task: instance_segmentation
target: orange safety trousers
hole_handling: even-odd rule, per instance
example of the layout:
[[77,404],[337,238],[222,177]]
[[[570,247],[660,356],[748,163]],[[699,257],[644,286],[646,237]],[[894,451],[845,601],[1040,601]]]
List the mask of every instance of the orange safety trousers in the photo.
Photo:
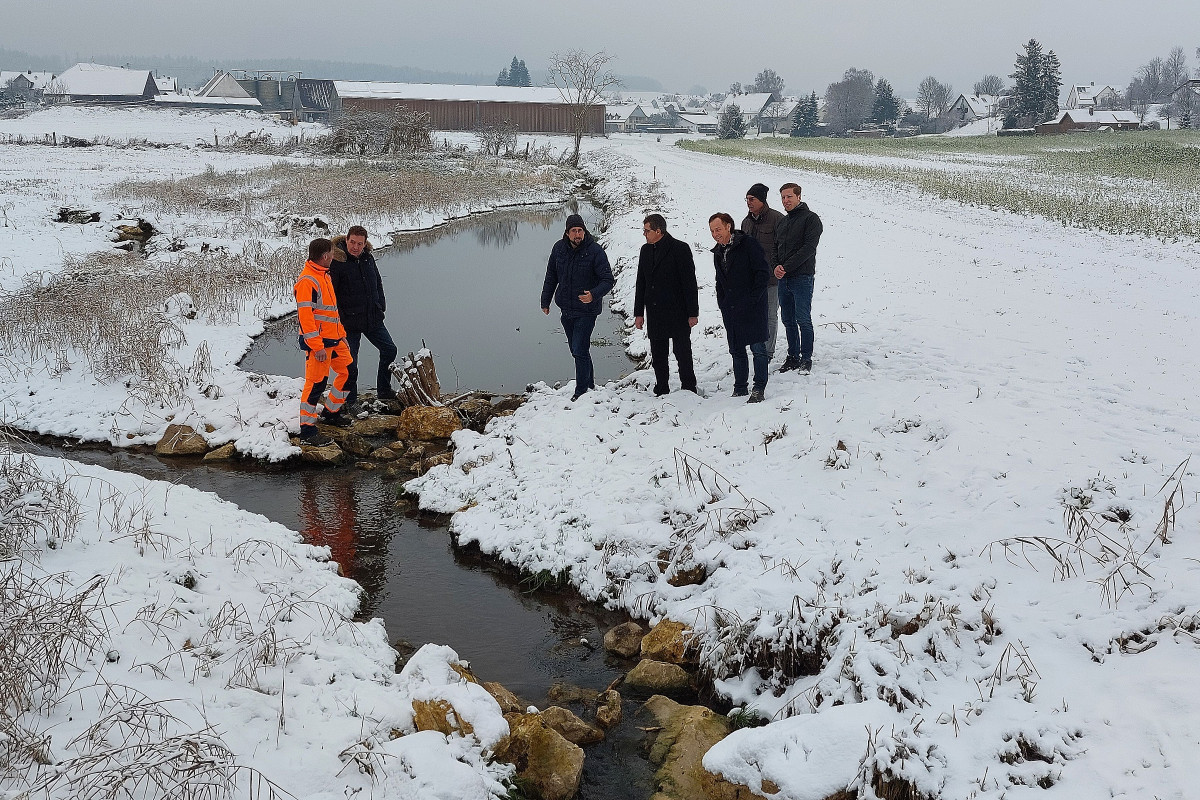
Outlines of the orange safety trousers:
[[[341,409],[348,395],[344,388],[348,377],[348,369],[352,359],[347,342],[343,338],[331,346],[327,344],[323,351],[328,355],[325,361],[318,361],[313,351],[306,353],[305,372],[305,382],[300,405],[300,427],[317,425],[322,407],[330,413],[335,413]],[[329,377],[331,370],[334,376],[332,386],[329,388]],[[323,400],[322,396],[328,386],[328,398]]]

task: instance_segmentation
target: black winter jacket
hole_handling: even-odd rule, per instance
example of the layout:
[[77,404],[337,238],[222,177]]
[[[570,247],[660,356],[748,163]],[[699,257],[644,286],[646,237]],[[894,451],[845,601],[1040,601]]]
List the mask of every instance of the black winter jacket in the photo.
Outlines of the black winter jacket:
[[[602,308],[602,298],[612,289],[614,280],[605,251],[588,232],[579,247],[573,247],[565,234],[553,247],[549,257],[540,302],[541,308],[549,308],[552,297],[561,310],[563,317],[571,318],[587,316],[598,316]],[[585,304],[578,299],[578,295],[586,291],[592,292],[592,303]]]
[[765,341],[768,337],[767,290],[769,271],[762,247],[755,239],[738,230],[733,232],[730,244],[726,246],[718,245],[713,248],[716,277],[716,293],[730,347],[741,347]]
[[633,316],[646,318],[647,336],[656,339],[690,335],[689,318],[699,316],[697,283],[694,261],[690,246],[665,233],[656,244],[644,244],[640,251],[637,273]]
[[777,285],[777,280],[774,275],[774,267],[780,263],[777,254],[776,238],[779,225],[785,216],[781,211],[765,206],[757,221],[748,213],[741,223],[740,230],[758,241],[762,246],[771,271],[769,285],[773,286]]
[[[815,275],[816,252],[823,229],[822,220],[802,201],[776,225],[775,240],[778,262],[784,266],[785,272],[788,277],[799,274]],[[771,264],[772,270],[777,264]]]
[[330,267],[330,275],[342,324],[348,332],[363,332],[376,329],[383,324],[386,307],[386,301],[382,280],[369,243],[357,259],[344,251],[345,237],[339,236],[334,239],[334,259]]

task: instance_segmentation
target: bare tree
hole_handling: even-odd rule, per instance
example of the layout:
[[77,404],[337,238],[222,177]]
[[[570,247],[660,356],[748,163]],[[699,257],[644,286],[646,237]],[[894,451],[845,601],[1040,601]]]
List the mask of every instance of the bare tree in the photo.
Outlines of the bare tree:
[[974,84],[973,92],[976,96],[987,95],[993,96],[998,95],[1003,91],[1004,87],[1003,78],[994,74],[987,74]]
[[951,101],[953,88],[948,84],[941,83],[933,76],[928,76],[920,83],[916,100],[918,108],[932,118],[942,117],[948,111]]
[[875,93],[875,76],[868,70],[849,68],[844,74],[842,80],[828,85],[824,96],[825,104],[824,115],[825,121],[832,132],[840,134],[858,127],[871,116]]
[[1183,48],[1177,46],[1172,49],[1163,64],[1163,81],[1165,85],[1165,90],[1169,93],[1173,92],[1189,79],[1189,73],[1187,65],[1187,57]]
[[548,72],[550,81],[558,90],[567,108],[572,123],[574,138],[574,148],[571,164],[578,167],[582,136],[587,132],[590,109],[596,105],[604,106],[604,92],[620,85],[620,81],[607,67],[614,59],[603,51],[588,53],[581,49],[551,54]]
[[1139,75],[1150,103],[1155,103],[1163,102],[1169,93],[1165,86],[1164,74],[1166,65],[1162,57],[1156,57],[1140,68]]
[[777,101],[782,98],[785,85],[783,79],[772,69],[766,68],[757,75],[754,83],[749,88],[749,92],[766,93],[772,94],[772,101]]

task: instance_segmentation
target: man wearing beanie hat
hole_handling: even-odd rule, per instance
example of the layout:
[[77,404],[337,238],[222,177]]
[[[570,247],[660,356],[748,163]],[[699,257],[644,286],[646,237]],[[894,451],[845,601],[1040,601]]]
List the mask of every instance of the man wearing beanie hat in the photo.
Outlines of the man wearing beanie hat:
[[551,297],[561,310],[561,320],[576,367],[576,379],[572,402],[594,387],[593,363],[590,354],[590,339],[601,308],[601,300],[612,288],[614,280],[605,251],[588,232],[581,215],[571,214],[566,221],[564,235],[553,247],[548,261],[540,305],[543,313],[549,314]]
[[[767,201],[769,190],[767,186],[761,183],[756,183],[747,191],[745,200],[749,212],[740,225],[741,231],[756,239],[762,247],[769,263],[773,268],[778,262],[775,240],[776,225],[784,218],[783,213],[768,206]],[[779,317],[778,288],[778,279],[771,273],[767,293],[768,337],[766,341],[768,358],[773,358],[776,347]]]

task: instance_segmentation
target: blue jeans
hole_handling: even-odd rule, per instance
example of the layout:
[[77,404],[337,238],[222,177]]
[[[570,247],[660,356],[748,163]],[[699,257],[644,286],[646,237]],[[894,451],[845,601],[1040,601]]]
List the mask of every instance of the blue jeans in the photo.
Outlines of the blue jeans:
[[[769,358],[766,341],[749,345],[750,352],[753,357],[754,378],[753,388],[757,390],[764,390],[767,384]],[[744,391],[748,388],[749,364],[745,346],[737,347],[730,346],[730,351],[733,361],[734,391],[739,392]]]
[[347,331],[347,341],[352,359],[349,369],[345,387],[348,394],[347,403],[354,402],[357,398],[358,356],[362,335],[379,350],[379,361],[376,388],[377,392],[388,393],[391,389],[391,373],[388,367],[395,359],[398,351],[386,327],[381,323],[377,328],[367,331]]
[[590,354],[590,340],[596,321],[596,316],[563,317],[561,321],[567,337],[570,351],[575,361],[576,373],[576,383],[575,394],[581,394],[595,387],[593,364]]
[[788,346],[788,357],[794,359],[811,360],[814,344],[814,328],[812,323],[811,308],[815,284],[815,275],[797,274],[780,279],[778,285],[778,294],[782,323],[785,330]]

